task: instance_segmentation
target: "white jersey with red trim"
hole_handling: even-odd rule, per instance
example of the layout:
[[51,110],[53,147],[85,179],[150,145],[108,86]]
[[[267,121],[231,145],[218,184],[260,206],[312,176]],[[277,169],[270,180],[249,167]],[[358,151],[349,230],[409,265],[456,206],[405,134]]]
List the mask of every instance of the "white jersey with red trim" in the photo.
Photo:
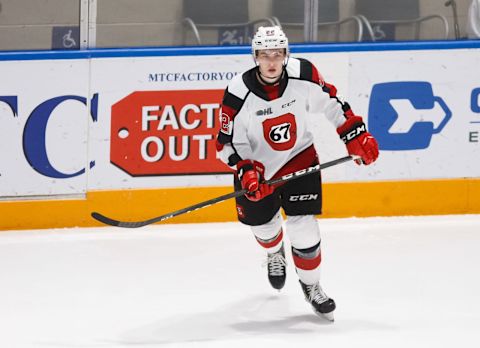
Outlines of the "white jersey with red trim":
[[290,58],[287,65],[283,76],[275,90],[271,93],[257,80],[255,68],[235,77],[228,85],[222,104],[221,117],[221,127],[217,140],[217,149],[222,160],[233,168],[239,160],[250,159],[261,162],[265,167],[265,179],[270,179],[290,161],[313,145],[313,136],[309,126],[311,117],[319,117],[323,113],[337,129],[345,122],[346,118],[353,114],[348,104],[337,99],[335,87],[325,83],[313,65],[309,61],[302,59]]

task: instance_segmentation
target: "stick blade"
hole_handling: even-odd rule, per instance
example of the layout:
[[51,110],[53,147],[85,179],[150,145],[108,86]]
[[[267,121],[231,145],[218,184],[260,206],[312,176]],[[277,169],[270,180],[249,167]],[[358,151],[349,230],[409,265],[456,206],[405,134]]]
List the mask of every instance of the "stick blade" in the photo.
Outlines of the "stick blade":
[[118,227],[120,225],[120,221],[112,219],[101,214],[97,212],[92,212],[91,215],[94,219],[102,223],[107,225],[114,226]]
[[145,226],[155,222],[163,220],[163,216],[156,218],[143,221],[131,222],[121,221],[110,218],[104,215],[97,212],[92,212],[91,215],[94,219],[102,223],[110,226],[128,228],[137,228]]

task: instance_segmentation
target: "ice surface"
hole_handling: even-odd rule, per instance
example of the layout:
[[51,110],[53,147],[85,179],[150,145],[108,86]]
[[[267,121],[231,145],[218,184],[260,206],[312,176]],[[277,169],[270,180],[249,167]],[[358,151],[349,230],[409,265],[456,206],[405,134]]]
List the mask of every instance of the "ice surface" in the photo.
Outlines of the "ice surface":
[[326,292],[337,301],[334,324],[315,316],[303,297],[288,250],[288,273],[286,287],[279,293],[269,287],[263,262],[265,256],[247,228],[238,223],[165,225],[129,230],[114,228],[97,228],[0,232],[0,347],[289,347],[313,346],[326,348],[345,347],[480,347],[480,215],[319,220],[322,236],[322,284]]

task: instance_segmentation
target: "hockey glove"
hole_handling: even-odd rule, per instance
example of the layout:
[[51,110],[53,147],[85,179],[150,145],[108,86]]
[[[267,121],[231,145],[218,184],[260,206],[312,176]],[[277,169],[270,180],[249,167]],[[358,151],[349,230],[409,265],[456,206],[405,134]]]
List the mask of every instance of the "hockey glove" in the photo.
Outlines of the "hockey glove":
[[245,195],[248,200],[256,202],[273,193],[274,187],[264,183],[264,177],[263,177],[265,169],[262,163],[256,161],[250,160],[243,160],[237,163],[237,175],[241,183],[243,189],[245,189],[248,191]]
[[[378,157],[379,153],[378,144],[374,137],[366,130],[366,127],[361,117],[357,116],[350,116],[343,125],[337,128],[337,132],[345,144],[350,155],[356,155],[361,157],[361,161],[366,165],[373,163]],[[359,161],[355,161],[359,164]]]

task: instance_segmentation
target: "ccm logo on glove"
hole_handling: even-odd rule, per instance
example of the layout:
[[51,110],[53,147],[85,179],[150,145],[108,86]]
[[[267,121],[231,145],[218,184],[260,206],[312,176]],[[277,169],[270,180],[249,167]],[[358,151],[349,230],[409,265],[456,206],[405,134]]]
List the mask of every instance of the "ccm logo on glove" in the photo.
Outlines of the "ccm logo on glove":
[[355,125],[355,128],[346,134],[342,136],[341,137],[342,141],[346,144],[353,139],[361,134],[366,132],[366,127],[364,123],[360,123],[362,124]]
[[[363,163],[367,165],[373,163],[378,157],[379,153],[378,144],[374,137],[368,132],[362,118],[358,116],[351,116],[346,120],[344,124],[337,129],[337,132],[347,147],[348,153],[352,155],[360,156]],[[355,161],[359,164],[359,161]]]

